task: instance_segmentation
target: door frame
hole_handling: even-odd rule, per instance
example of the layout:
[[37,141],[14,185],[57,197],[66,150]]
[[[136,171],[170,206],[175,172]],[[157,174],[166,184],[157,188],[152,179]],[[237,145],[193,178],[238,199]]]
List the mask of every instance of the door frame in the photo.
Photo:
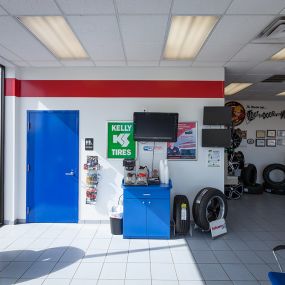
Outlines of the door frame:
[[28,142],[29,132],[29,120],[30,116],[28,116],[32,113],[46,113],[67,112],[75,112],[76,114],[76,143],[77,163],[76,161],[77,167],[77,174],[78,178],[77,189],[77,201],[78,199],[77,206],[77,219],[76,223],[80,222],[79,221],[80,209],[80,190],[79,192],[80,186],[80,170],[79,165],[80,157],[80,152],[79,145],[80,147],[79,136],[80,127],[79,125],[80,115],[80,111],[78,110],[27,110],[27,119],[26,124],[27,128],[26,133],[26,142],[27,140],[26,147],[26,222],[29,223],[28,215],[27,210],[29,203],[30,200],[28,188],[29,189],[30,180],[29,182],[28,168],[29,146]]
[[5,68],[4,66],[0,64],[1,80],[0,101],[0,110],[1,114],[0,119],[0,226],[3,225],[4,221],[4,169],[4,149],[5,129],[5,93],[4,95],[5,89]]

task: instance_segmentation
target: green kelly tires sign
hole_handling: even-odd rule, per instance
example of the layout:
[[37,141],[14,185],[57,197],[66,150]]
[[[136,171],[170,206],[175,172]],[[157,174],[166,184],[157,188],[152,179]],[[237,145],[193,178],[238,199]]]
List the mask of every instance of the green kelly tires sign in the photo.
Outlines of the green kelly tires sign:
[[133,122],[127,122],[113,121],[107,123],[108,140],[107,145],[107,157],[116,159],[131,158],[135,159],[136,155],[136,146],[135,142],[133,138]]

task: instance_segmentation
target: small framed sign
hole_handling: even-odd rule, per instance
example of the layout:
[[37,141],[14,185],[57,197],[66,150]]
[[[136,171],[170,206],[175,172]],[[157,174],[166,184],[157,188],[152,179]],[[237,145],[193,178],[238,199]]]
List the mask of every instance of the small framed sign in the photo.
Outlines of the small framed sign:
[[94,142],[93,138],[85,138],[85,150],[93,150],[94,148]]
[[265,147],[265,139],[256,139],[255,142],[256,147]]
[[266,142],[266,146],[269,147],[276,147],[276,139],[267,139]]
[[276,130],[267,130],[267,137],[270,137],[275,138],[276,136]]
[[256,138],[265,138],[265,130],[257,130],[256,133]]
[[285,130],[277,130],[277,136],[280,137],[285,137]]

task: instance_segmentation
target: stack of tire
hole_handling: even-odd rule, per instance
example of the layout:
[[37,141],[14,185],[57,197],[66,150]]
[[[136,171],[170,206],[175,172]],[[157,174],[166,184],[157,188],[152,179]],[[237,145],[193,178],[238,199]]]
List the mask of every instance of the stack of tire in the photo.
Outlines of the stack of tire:
[[[274,194],[281,195],[285,195],[285,165],[279,164],[270,164],[264,169],[263,173],[264,185],[265,191]],[[283,178],[280,178],[282,179],[275,181],[277,180],[272,179],[271,175],[270,175],[272,171],[276,171],[277,170],[284,173],[283,174]]]
[[251,194],[262,194],[264,191],[264,187],[262,184],[256,183],[257,179],[257,170],[255,165],[253,164],[248,164],[247,166],[243,168],[241,174],[241,178],[243,182],[244,186],[244,193]]
[[193,205],[192,212],[194,221],[197,226],[206,231],[210,230],[210,222],[220,219],[226,219],[228,209],[226,196],[219,190],[211,187],[207,187],[200,190],[194,200]]
[[188,199],[185,195],[177,195],[174,197],[173,210],[173,217],[175,224],[175,233],[180,234],[186,234],[189,232],[190,226],[190,207]]

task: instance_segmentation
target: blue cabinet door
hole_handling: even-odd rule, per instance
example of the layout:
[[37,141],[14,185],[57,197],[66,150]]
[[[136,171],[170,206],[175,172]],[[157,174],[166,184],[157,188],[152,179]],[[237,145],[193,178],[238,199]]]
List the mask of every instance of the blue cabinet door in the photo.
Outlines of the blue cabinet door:
[[146,235],[146,199],[124,199],[124,204],[123,225],[123,231],[124,237],[131,238],[138,238],[145,237]]
[[79,111],[28,111],[27,157],[27,222],[78,222],[78,167],[79,145]]
[[147,236],[151,238],[170,238],[170,206],[169,199],[151,199],[147,201]]

